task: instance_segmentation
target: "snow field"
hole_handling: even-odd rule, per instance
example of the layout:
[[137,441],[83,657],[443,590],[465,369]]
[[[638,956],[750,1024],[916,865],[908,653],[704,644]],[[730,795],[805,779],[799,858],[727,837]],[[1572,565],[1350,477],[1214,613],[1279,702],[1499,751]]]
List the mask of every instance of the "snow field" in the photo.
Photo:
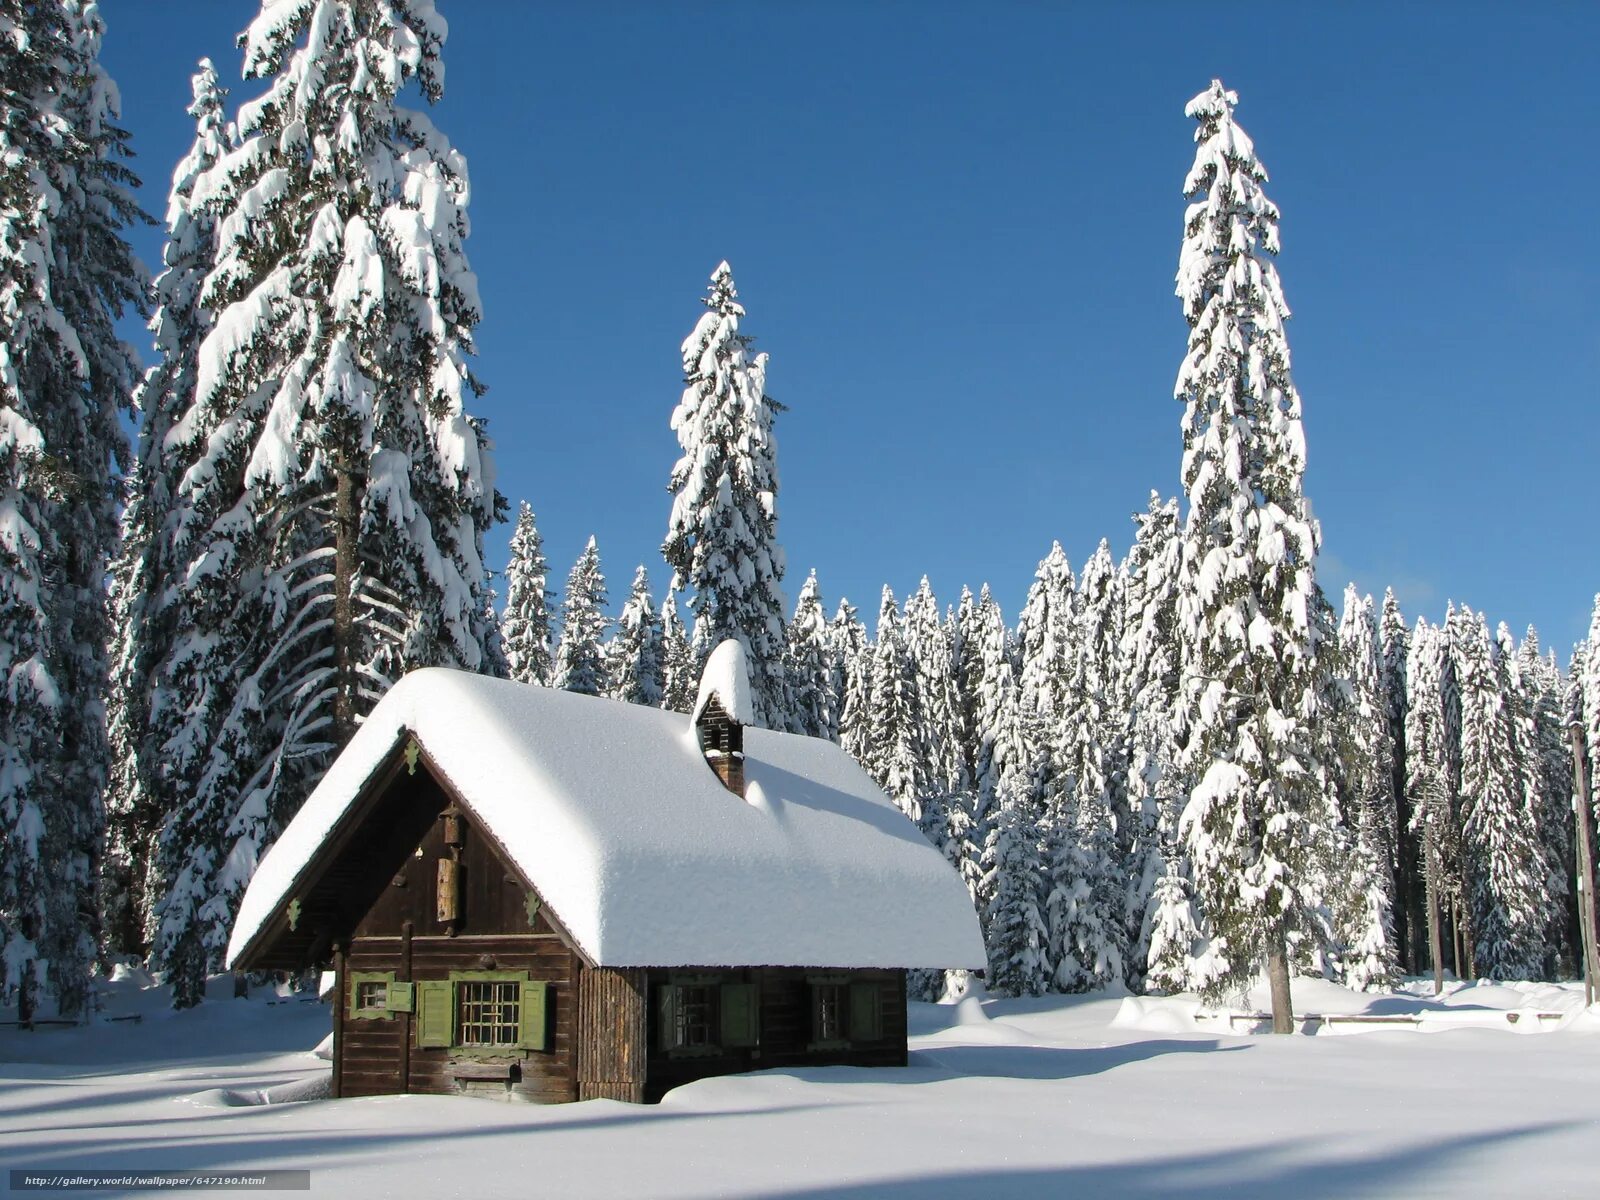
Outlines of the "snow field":
[[[912,1064],[903,1070],[828,1068],[702,1080],[647,1108],[602,1101],[547,1108],[428,1096],[281,1104],[316,1087],[328,1068],[305,1050],[326,1033],[328,1011],[319,1004],[230,1000],[227,979],[213,980],[211,1001],[183,1014],[166,1011],[163,991],[118,985],[106,1011],[144,1011],[146,1021],[0,1038],[0,1168],[309,1168],[313,1195],[480,1197],[526,1194],[526,1180],[538,1178],[541,1194],[577,1197],[1125,1197],[1129,1198],[1591,1196],[1600,1107],[1592,1082],[1600,1065],[1600,1018],[1590,1012],[1539,1038],[1466,1028],[1421,1038],[1387,1030],[1355,1039],[1228,1037],[1184,1031],[1152,1033],[1116,1024],[1128,1001],[1102,996],[912,1005]],[[1443,1003],[1457,1008],[1555,1005],[1570,989],[1517,985],[1453,986]],[[1298,980],[1297,1005],[1332,1009],[1342,990]],[[1342,992],[1347,1010],[1424,1000],[1402,992],[1378,999]],[[1184,1000],[1151,1001],[1178,1010]]]

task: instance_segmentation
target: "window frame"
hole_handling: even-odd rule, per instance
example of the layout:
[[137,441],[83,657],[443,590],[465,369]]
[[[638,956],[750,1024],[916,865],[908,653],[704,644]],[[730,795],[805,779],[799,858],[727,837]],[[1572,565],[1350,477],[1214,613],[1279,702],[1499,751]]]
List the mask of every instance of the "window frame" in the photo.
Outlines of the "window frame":
[[[391,1006],[396,984],[395,971],[349,971],[349,992],[347,1010],[347,1017],[356,1020],[393,1020],[396,1011],[400,1011]],[[364,1005],[360,1003],[362,985],[385,984],[385,997],[382,1005]]]
[[[549,1052],[552,1048],[553,1039],[550,1033],[551,985],[549,981],[532,979],[530,970],[454,970],[442,979],[429,979],[415,984],[417,998],[416,1049],[443,1050],[453,1055],[479,1060],[506,1058],[521,1059],[534,1052]],[[461,1039],[462,985],[474,983],[514,983],[518,985],[517,1008],[517,1039],[509,1043],[464,1043]],[[448,1040],[438,1040],[432,1023],[442,1022],[447,1015],[449,1026]],[[431,1013],[432,1004],[447,997],[445,1014]],[[425,1020],[422,1011],[426,1006],[431,1020]]]

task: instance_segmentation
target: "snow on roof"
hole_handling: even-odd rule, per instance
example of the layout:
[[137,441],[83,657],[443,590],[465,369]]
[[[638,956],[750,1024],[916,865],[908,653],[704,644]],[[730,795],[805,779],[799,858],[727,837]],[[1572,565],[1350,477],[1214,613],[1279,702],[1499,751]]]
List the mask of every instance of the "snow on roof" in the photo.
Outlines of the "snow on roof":
[[697,723],[712,695],[718,699],[723,709],[733,721],[747,726],[756,724],[749,680],[750,675],[743,645],[737,639],[726,639],[716,646],[708,657],[703,670],[691,719]]
[[589,958],[601,966],[753,965],[983,968],[985,956],[972,903],[956,873],[843,750],[830,742],[754,728],[745,733],[747,796],[732,795],[704,762],[688,716],[438,667],[410,673],[381,700],[262,862],[242,901],[227,955],[231,965],[285,902],[317,849],[408,729],[475,814],[488,826]]

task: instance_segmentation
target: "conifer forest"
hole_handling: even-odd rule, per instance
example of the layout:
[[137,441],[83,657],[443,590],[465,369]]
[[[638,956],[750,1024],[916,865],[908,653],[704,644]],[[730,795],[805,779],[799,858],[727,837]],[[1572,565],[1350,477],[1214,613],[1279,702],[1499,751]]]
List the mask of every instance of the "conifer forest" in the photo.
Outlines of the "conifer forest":
[[[174,167],[163,213],[142,213],[116,86],[101,63],[102,9],[89,0],[0,0],[0,671],[0,1004],[76,1015],[96,973],[131,955],[161,974],[179,1008],[200,1002],[255,867],[377,700],[410,669],[440,665],[686,713],[709,651],[728,637],[745,645],[758,723],[842,744],[966,883],[988,947],[987,989],[1007,997],[1104,989],[1235,996],[1257,978],[1311,974],[1378,991],[1411,974],[1513,980],[1566,978],[1583,969],[1576,800],[1600,750],[1600,596],[1589,639],[1567,652],[1462,601],[1423,614],[1317,573],[1322,534],[1305,492],[1306,448],[1271,180],[1222,81],[1171,107],[1194,141],[1171,220],[1182,241],[1171,278],[1188,343],[1172,345],[1171,458],[1151,471],[1170,483],[1096,545],[1044,546],[1022,608],[1007,614],[982,579],[952,595],[829,596],[826,563],[791,571],[781,542],[778,443],[785,408],[766,392],[767,367],[728,261],[684,282],[680,376],[663,375],[659,421],[679,450],[661,461],[660,562],[608,565],[594,537],[564,575],[546,559],[537,496],[502,496],[483,420],[473,356],[483,306],[468,250],[468,162],[428,113],[443,91],[446,25],[432,0],[264,0],[241,35],[243,104],[210,60],[192,74],[192,148]],[[130,231],[154,219],[166,232],[162,261],[147,269],[130,249]],[[960,991],[962,978],[924,970],[911,979],[914,999]],[[150,346],[134,351],[113,328],[132,313],[148,319]],[[508,562],[489,561],[484,538],[500,522],[513,528]]]

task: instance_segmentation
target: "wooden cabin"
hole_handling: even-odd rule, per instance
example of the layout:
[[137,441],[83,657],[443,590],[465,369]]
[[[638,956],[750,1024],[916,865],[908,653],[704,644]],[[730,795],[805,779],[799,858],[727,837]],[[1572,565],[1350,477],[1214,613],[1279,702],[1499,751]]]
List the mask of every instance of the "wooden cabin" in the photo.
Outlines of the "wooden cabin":
[[692,717],[443,669],[409,674],[381,701],[260,866],[244,898],[228,955],[233,968],[296,970],[330,963],[335,973],[333,1094],[456,1093],[540,1102],[601,1098],[655,1102],[670,1088],[708,1075],[806,1065],[904,1065],[907,967],[981,968],[985,958],[973,909],[960,879],[849,757],[831,743],[751,727],[742,653],[732,642],[714,652]]

